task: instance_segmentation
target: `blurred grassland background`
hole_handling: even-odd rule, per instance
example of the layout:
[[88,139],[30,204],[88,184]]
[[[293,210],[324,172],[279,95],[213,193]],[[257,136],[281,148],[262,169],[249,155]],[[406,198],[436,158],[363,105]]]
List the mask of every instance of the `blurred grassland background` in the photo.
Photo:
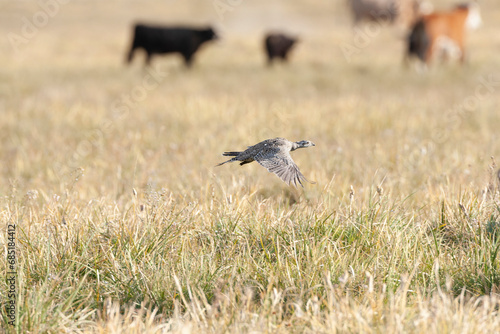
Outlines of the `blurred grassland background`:
[[[467,65],[436,64],[424,74],[403,66],[405,30],[383,25],[359,48],[345,1],[243,1],[221,15],[210,1],[72,1],[60,5],[55,14],[29,38],[14,48],[7,36],[11,33],[22,35],[23,18],[30,20],[42,9],[37,1],[1,1],[0,22],[3,37],[0,41],[0,135],[2,223],[17,223],[17,327],[8,326],[3,308],[4,330],[37,333],[50,332],[364,332],[473,333],[499,330],[500,265],[498,260],[500,224],[499,187],[496,161],[500,154],[500,6],[493,0],[481,1],[483,26],[467,35]],[[144,55],[138,53],[131,66],[124,65],[135,21],[171,24],[213,25],[221,39],[204,45],[196,55],[194,69],[186,71],[179,56],[157,56],[149,69],[143,67]],[[257,164],[213,166],[223,161],[222,151],[243,149],[262,140],[275,137],[316,142],[316,147],[292,153],[306,178],[317,182],[302,189],[290,188]],[[262,44],[263,34],[272,29],[300,36],[289,64],[266,67]],[[360,51],[346,59],[341,45],[354,45]],[[450,8],[452,1],[433,1],[435,9]],[[6,233],[0,233],[0,245],[6,250]],[[0,266],[6,268],[5,256],[0,258]],[[2,278],[0,290],[8,290]]]

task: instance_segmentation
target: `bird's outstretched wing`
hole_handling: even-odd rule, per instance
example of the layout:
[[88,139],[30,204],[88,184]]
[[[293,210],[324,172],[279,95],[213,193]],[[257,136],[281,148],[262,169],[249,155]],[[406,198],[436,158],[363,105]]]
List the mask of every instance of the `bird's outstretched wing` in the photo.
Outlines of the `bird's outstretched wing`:
[[255,160],[269,171],[275,174],[282,180],[289,185],[293,184],[296,188],[298,183],[303,187],[302,181],[306,181],[309,182],[300,171],[298,167],[292,159],[289,153],[285,151],[277,149],[271,149],[259,153],[255,156]]

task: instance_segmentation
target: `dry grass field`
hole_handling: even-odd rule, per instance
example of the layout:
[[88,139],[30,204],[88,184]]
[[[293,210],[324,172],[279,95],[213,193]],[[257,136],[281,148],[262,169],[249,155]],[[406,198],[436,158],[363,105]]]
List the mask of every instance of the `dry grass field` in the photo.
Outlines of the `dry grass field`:
[[[483,27],[468,34],[468,62],[462,67],[454,63],[432,66],[425,74],[403,66],[404,31],[397,27],[377,26],[362,43],[352,24],[344,1],[287,1],[137,0],[109,1],[87,0],[60,1],[50,14],[36,1],[1,1],[0,6],[0,113],[0,176],[2,229],[0,244],[5,253],[15,244],[14,297],[9,297],[10,258],[0,257],[1,330],[10,333],[495,333],[500,329],[500,184],[496,173],[500,159],[500,10],[497,0],[482,0]],[[143,66],[144,54],[138,54],[131,66],[124,65],[133,21],[213,25],[222,38],[201,48],[192,70],[186,70],[178,56],[156,57],[150,69]],[[256,163],[241,167],[234,163],[218,167],[224,151],[243,149],[262,140],[279,136],[294,140],[311,139],[317,146],[291,153],[304,175],[317,183],[297,189],[289,187]],[[301,37],[289,64],[267,68],[261,46],[263,33],[276,28]],[[357,51],[347,58],[340,47],[352,45]],[[449,8],[453,1],[435,1],[436,8]],[[8,305],[15,301],[15,316],[9,318]],[[213,5],[221,2],[231,7],[225,12]],[[39,26],[31,30],[22,26],[35,20]]]

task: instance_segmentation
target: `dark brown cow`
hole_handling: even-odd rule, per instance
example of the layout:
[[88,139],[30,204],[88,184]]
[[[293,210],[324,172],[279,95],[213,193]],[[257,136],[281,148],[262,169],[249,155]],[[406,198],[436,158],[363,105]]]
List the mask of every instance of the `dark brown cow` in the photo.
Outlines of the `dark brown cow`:
[[420,0],[348,0],[353,17],[355,26],[364,21],[371,21],[395,23],[407,28],[411,26],[423,12],[428,10],[426,7],[430,6],[426,1]]
[[265,49],[267,54],[268,60],[268,64],[272,64],[272,61],[276,58],[286,61],[289,52],[294,45],[297,41],[297,38],[290,37],[280,33],[270,33],[265,36]]

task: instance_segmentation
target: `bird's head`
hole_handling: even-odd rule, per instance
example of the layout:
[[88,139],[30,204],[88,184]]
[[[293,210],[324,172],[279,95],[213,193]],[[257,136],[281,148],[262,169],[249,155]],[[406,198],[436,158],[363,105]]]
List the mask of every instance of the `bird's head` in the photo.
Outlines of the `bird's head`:
[[312,142],[307,140],[302,140],[294,143],[295,144],[292,150],[294,150],[300,148],[304,148],[314,146],[316,145]]

